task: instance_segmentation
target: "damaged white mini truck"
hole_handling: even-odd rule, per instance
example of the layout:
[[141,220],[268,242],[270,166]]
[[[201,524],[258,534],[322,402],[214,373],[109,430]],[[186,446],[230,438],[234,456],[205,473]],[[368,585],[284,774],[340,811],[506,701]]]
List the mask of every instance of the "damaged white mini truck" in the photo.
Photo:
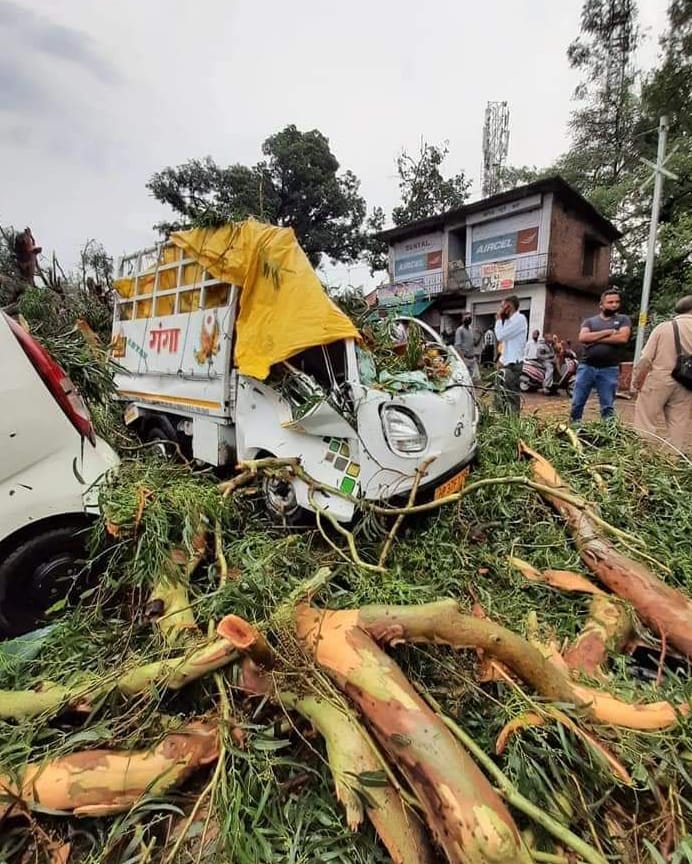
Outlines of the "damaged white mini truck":
[[[419,488],[421,495],[446,495],[459,489],[476,450],[478,414],[470,376],[460,356],[423,322],[410,318],[398,318],[399,344],[392,343],[393,364],[383,364],[381,355],[328,296],[291,230],[250,221],[174,233],[167,242],[125,257],[119,262],[112,351],[121,371],[117,376],[118,398],[125,402],[124,419],[145,441],[219,468],[265,457],[298,459],[303,470],[321,485],[318,493],[301,480],[264,477],[262,490],[268,511],[287,523],[298,521],[307,511],[321,509],[343,523],[352,520],[356,499],[388,502],[408,495],[422,464],[426,466]],[[412,356],[417,360],[407,369],[403,358]]]

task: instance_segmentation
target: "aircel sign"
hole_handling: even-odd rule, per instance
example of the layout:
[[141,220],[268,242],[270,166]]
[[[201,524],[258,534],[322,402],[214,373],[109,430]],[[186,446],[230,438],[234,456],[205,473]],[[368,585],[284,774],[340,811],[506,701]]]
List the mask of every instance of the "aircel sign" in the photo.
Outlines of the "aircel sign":
[[494,261],[500,259],[535,251],[538,247],[538,226],[482,239],[476,240],[472,243],[471,256],[472,262]]

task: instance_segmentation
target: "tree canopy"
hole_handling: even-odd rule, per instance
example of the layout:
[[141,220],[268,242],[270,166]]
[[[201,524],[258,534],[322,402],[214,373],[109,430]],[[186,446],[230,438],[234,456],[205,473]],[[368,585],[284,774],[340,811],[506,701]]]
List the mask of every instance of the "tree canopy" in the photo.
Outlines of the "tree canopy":
[[641,159],[656,160],[659,118],[666,114],[669,124],[666,168],[678,175],[678,180],[664,180],[651,306],[655,314],[669,314],[677,295],[692,290],[692,176],[692,3],[688,0],[671,0],[668,7],[668,26],[660,41],[661,52],[654,68],[647,74],[636,68],[635,59],[640,36],[637,26],[637,8],[634,0],[584,0],[580,33],[566,51],[570,64],[584,76],[575,93],[576,108],[570,120],[571,146],[553,165],[543,169],[524,166],[505,169],[504,188],[511,188],[546,174],[560,174],[619,226],[624,235],[616,247],[613,264],[613,280],[623,289],[628,310],[636,312],[640,299],[652,195],[651,171]]
[[293,124],[265,139],[262,148],[263,159],[251,166],[236,164],[221,167],[210,157],[190,160],[179,166],[165,168],[153,175],[147,186],[156,198],[174,211],[178,220],[157,225],[164,233],[185,226],[211,224],[253,216],[271,223],[292,228],[313,265],[318,265],[323,254],[336,261],[351,262],[361,257],[364,241],[362,229],[366,211],[365,201],[359,192],[360,183],[354,173],[348,170],[341,172],[339,162],[331,150],[329,141],[319,130],[301,131]]
[[[446,141],[439,145],[434,145],[421,138],[418,152],[412,155],[404,149],[397,158],[397,169],[401,203],[392,209],[392,220],[396,226],[436,215],[463,205],[468,198],[471,182],[463,171],[447,177],[443,174],[442,166],[449,152],[449,143]],[[367,234],[364,250],[364,256],[372,272],[387,269],[387,245],[373,236],[383,229],[386,221],[385,211],[380,207],[375,207],[366,224]]]

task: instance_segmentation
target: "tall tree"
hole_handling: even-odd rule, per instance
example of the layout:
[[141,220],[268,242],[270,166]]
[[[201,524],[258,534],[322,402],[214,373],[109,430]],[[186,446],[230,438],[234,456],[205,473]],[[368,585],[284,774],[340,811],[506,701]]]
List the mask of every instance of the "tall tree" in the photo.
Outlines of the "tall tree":
[[[471,182],[463,172],[447,177],[442,174],[442,165],[449,152],[449,145],[447,140],[440,145],[433,145],[421,138],[418,153],[411,155],[404,149],[397,158],[397,166],[401,203],[393,208],[392,220],[397,226],[438,214],[462,205],[468,199]],[[372,273],[388,269],[387,244],[374,236],[384,228],[386,219],[384,209],[376,206],[367,220],[363,255]]]
[[[637,139],[641,155],[654,161],[657,147],[656,130],[660,116],[667,115],[669,127],[666,167],[677,175],[677,180],[665,179],[660,214],[659,245],[653,276],[652,309],[661,314],[669,313],[676,297],[683,293],[692,293],[692,165],[692,0],[671,0],[668,7],[668,27],[660,41],[662,51],[660,61],[644,80],[642,91],[642,113]],[[643,197],[642,204],[649,216],[650,194]],[[635,277],[639,276],[639,267],[634,270]]]
[[180,219],[175,222],[163,223],[156,227],[165,232],[182,226],[213,224],[254,216],[265,221],[293,228],[304,250],[314,265],[318,265],[323,254],[336,261],[352,262],[362,254],[364,242],[362,228],[366,210],[365,202],[359,191],[359,181],[351,171],[339,172],[340,165],[330,148],[328,139],[318,130],[303,132],[291,124],[265,140],[261,149],[265,158],[252,166],[236,164],[222,167],[209,157],[191,160],[179,166],[166,168],[153,175],[147,186],[158,200],[170,206]]
[[442,165],[449,152],[449,145],[447,141],[438,146],[421,139],[418,154],[411,155],[404,149],[397,159],[397,167],[402,203],[393,209],[392,218],[396,226],[437,214],[460,206],[468,199],[471,182],[463,172],[445,178],[442,173]]
[[[637,116],[636,74],[634,64],[634,56],[639,40],[636,3],[632,0],[585,0],[582,11],[580,36],[568,47],[567,55],[571,66],[583,73],[584,77],[574,94],[579,106],[571,117],[572,147],[560,166],[564,172],[578,175],[582,191],[593,196],[617,186],[636,160],[636,149],[633,134]],[[612,211],[612,197],[605,193],[602,207]]]

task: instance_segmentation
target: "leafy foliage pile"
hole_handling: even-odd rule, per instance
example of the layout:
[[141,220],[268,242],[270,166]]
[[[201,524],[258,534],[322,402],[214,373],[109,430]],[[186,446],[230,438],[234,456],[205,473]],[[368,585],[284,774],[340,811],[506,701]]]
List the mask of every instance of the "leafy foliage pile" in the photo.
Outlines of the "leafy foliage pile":
[[[507,563],[511,554],[542,568],[580,570],[579,559],[561,524],[533,492],[523,487],[499,485],[478,490],[453,506],[409,519],[392,550],[386,573],[378,574],[343,562],[314,529],[293,535],[267,522],[254,495],[222,498],[212,477],[139,457],[128,460],[103,494],[103,533],[116,536],[105,580],[36,642],[33,655],[19,661],[0,651],[0,688],[29,688],[44,680],[68,684],[87,670],[108,681],[133,665],[171,652],[145,614],[146,600],[174,548],[193,550],[201,526],[221,542],[190,580],[190,603],[199,626],[231,612],[260,627],[280,655],[292,650],[284,636],[279,611],[322,565],[334,570],[315,602],[333,609],[353,609],[369,603],[417,604],[445,597],[455,597],[465,610],[481,607],[487,616],[521,634],[559,642],[574,638],[586,620],[588,600],[523,580]],[[72,842],[72,862],[199,861],[386,862],[387,858],[370,829],[350,833],[334,800],[323,748],[307,724],[260,699],[247,699],[235,689],[233,668],[221,679],[229,700],[221,770],[200,776],[166,799],[148,794],[127,814],[107,819],[69,820],[59,814],[38,811],[5,821],[0,832],[0,860],[42,860],[49,842]],[[688,830],[692,809],[690,720],[683,717],[675,728],[658,734],[592,726],[569,706],[560,706],[574,725],[556,720],[516,733],[497,762],[518,790],[616,862],[692,861]],[[516,459],[518,440],[525,439],[551,459],[574,490],[597,502],[604,519],[645,539],[647,553],[668,565],[672,583],[692,594],[692,552],[687,541],[692,473],[688,463],[673,465],[644,448],[637,438],[617,426],[587,426],[581,455],[549,425],[532,418],[517,420],[491,416],[483,418],[481,458],[473,479],[525,475],[529,469]],[[0,769],[18,769],[27,761],[99,746],[128,748],[150,746],[188,719],[220,711],[217,684],[208,675],[175,694],[156,687],[132,700],[113,692],[94,705],[89,715],[0,723]],[[501,728],[542,702],[512,679],[481,683],[475,654],[431,646],[393,649],[410,680],[434,697],[490,755]],[[661,646],[641,632],[648,649],[611,659],[607,688],[627,700],[687,702],[692,696],[687,665],[681,661],[656,671]],[[377,562],[383,528],[366,518],[355,531],[362,558]],[[575,725],[604,743],[622,771],[574,729]],[[552,850],[551,839],[524,819],[538,849]],[[181,840],[182,827],[201,794],[205,796]],[[595,467],[608,480],[605,490],[593,484]],[[299,681],[305,661],[288,655]],[[218,580],[222,567],[228,567],[228,579]]]

